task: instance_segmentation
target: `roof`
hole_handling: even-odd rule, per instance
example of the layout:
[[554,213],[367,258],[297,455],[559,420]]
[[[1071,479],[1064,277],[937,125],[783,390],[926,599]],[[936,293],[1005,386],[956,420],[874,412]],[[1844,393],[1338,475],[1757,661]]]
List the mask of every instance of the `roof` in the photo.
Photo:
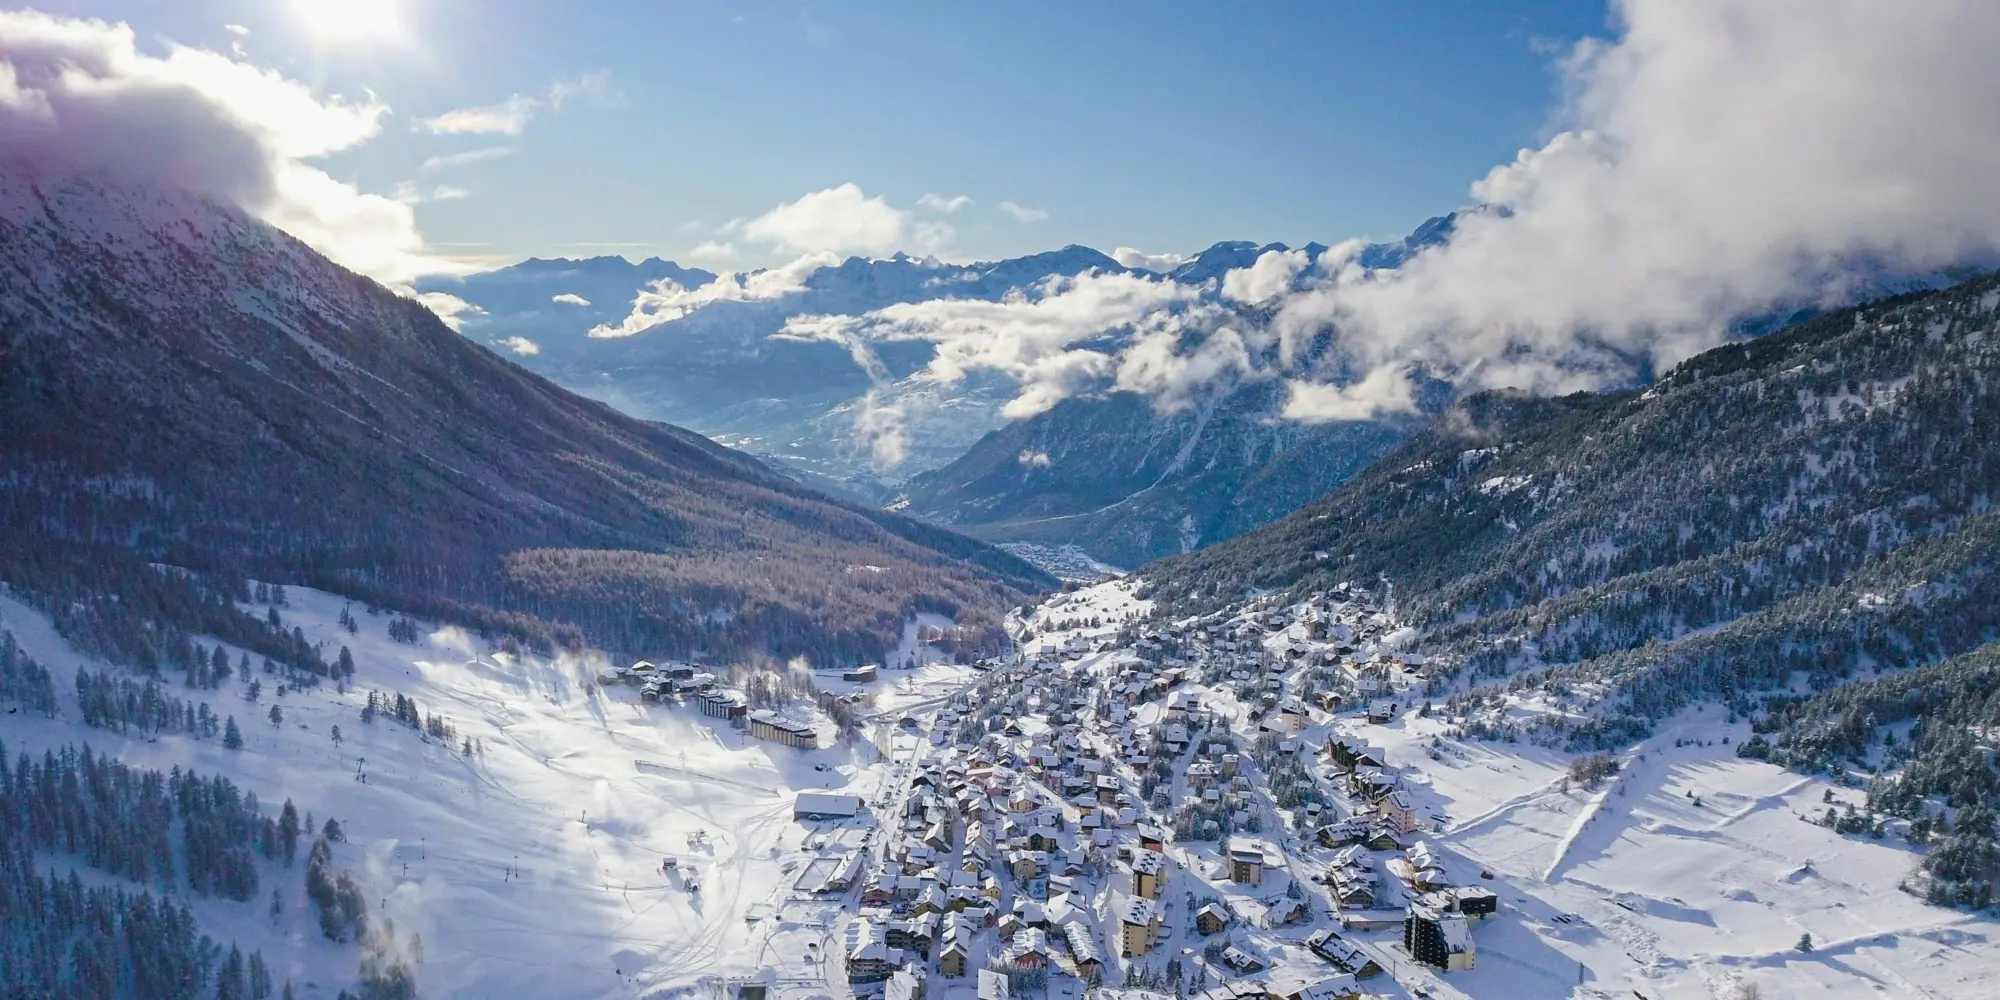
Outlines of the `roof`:
[[1153,900],[1142,897],[1131,897],[1125,901],[1125,905],[1120,910],[1120,917],[1123,923],[1134,925],[1143,925],[1150,926],[1157,917],[1157,907]]
[[794,815],[834,816],[851,817],[858,813],[862,805],[861,797],[854,795],[813,791],[801,791],[796,795]]
[[1443,914],[1437,920],[1437,924],[1449,952],[1458,953],[1468,953],[1475,950],[1469,925],[1462,915],[1454,914]]
[[978,972],[978,1000],[1007,1000],[1009,993],[1007,978],[998,972],[983,969]]

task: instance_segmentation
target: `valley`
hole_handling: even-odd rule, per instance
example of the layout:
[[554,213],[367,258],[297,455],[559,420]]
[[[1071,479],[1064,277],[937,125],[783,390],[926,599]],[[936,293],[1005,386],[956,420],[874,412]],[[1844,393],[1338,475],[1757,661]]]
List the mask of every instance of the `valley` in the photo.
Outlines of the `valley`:
[[[1016,992],[1243,997],[1246,989],[1327,997],[1787,996],[1869,989],[1910,996],[1966,996],[2000,957],[1984,920],[1900,892],[1918,857],[1899,841],[1836,833],[1817,819],[1827,803],[1860,802],[1857,790],[1735,755],[1751,728],[1713,706],[1684,712],[1580,778],[1576,758],[1545,746],[1477,741],[1432,696],[1442,677],[1368,593],[1346,587],[1292,606],[1264,600],[1206,616],[1164,621],[1120,579],[1055,597],[1013,621],[1019,653],[970,667],[951,665],[911,634],[902,664],[858,685],[833,674],[794,673],[782,686],[724,671],[646,664],[638,675],[595,655],[551,659],[499,650],[458,627],[421,623],[412,642],[389,637],[391,616],[296,586],[267,608],[314,643],[350,651],[358,672],[344,684],[303,682],[255,692],[241,676],[189,693],[242,721],[243,749],[197,735],[123,735],[79,724],[72,682],[77,669],[120,671],[79,653],[31,606],[0,601],[0,625],[61,691],[53,720],[11,712],[3,739],[16,756],[83,744],[132,766],[220,774],[271,803],[288,797],[345,829],[332,855],[362,886],[370,921],[429,996],[662,997],[847,997],[924,982],[929,995],[974,997],[997,974]],[[356,946],[323,940],[292,869],[270,864],[261,873],[285,907],[272,918],[260,902],[196,901],[203,932],[257,953],[297,997],[331,996],[354,976]],[[1431,967],[1404,936],[1412,914],[1464,928],[1467,968]],[[811,733],[806,750],[756,735],[762,715],[732,679]],[[409,698],[444,734],[363,708]],[[744,704],[733,723],[699,705]],[[859,705],[847,736],[831,721]]]
[[0,1000],[2000,1000],[2000,171],[2000,5],[1952,0],[1585,0],[1476,4],[874,5],[389,0],[82,0],[0,13]]

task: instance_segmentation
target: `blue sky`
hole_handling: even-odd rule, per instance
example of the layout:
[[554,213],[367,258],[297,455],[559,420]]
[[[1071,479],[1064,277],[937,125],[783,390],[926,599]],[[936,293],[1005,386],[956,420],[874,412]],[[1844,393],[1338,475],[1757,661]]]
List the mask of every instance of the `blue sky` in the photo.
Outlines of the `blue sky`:
[[[167,40],[225,51],[239,43],[248,59],[329,94],[374,94],[393,109],[379,137],[318,162],[333,176],[371,192],[412,194],[423,235],[442,252],[493,259],[614,253],[685,257],[700,243],[736,246],[709,266],[775,263],[791,254],[717,230],[812,192],[850,183],[923,224],[949,226],[927,246],[954,258],[993,258],[1073,243],[1187,253],[1220,239],[1301,241],[1394,235],[1466,201],[1469,184],[1545,138],[1562,96],[1553,60],[1581,37],[1608,33],[1603,2],[1160,4],[760,4],[482,0],[104,0],[57,4],[51,11],[128,21],[150,50]],[[498,107],[519,94],[530,111],[518,134],[436,134],[419,123],[456,109]],[[971,199],[951,214],[918,207],[924,194]],[[497,149],[488,159],[423,167],[438,156]],[[359,24],[327,10],[361,10]]]

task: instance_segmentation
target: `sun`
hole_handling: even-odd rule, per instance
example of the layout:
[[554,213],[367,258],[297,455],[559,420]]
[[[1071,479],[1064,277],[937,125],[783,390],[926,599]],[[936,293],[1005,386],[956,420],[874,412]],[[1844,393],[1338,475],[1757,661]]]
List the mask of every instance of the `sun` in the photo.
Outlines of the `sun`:
[[304,28],[316,43],[336,45],[386,41],[400,37],[404,28],[403,19],[405,0],[292,0],[292,5]]

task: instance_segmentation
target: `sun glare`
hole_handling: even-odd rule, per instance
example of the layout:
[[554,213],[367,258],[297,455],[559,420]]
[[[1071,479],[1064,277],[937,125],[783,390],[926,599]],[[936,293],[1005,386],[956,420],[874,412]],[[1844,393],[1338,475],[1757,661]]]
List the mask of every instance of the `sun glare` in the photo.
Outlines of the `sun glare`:
[[307,31],[315,41],[324,44],[347,44],[390,40],[399,36],[403,28],[403,10],[406,0],[293,0],[293,6]]

